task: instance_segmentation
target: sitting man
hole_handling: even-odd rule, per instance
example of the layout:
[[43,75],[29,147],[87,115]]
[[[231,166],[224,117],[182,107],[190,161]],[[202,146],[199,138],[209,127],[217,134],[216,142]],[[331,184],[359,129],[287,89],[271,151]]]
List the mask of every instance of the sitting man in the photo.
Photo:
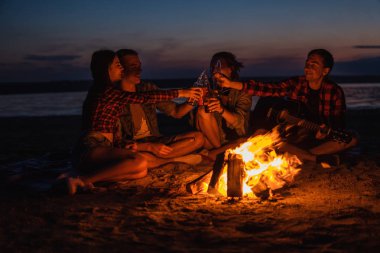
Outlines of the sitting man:
[[[174,118],[181,118],[193,109],[193,106],[186,103],[178,104],[172,101],[167,101],[154,104],[128,104],[120,118],[121,138],[136,142],[137,150],[145,157],[148,162],[148,168],[153,168],[171,162],[181,162],[193,165],[200,163],[202,159],[201,155],[195,154],[189,154],[204,146],[204,141],[203,134],[195,131],[168,137],[161,135],[159,131],[156,110],[157,109]],[[124,76],[121,82],[121,89],[130,92],[143,92],[159,89],[154,84],[141,81],[141,62],[136,51],[129,49],[119,49],[117,54],[124,69]]]
[[[246,135],[248,130],[249,114],[252,103],[252,98],[250,95],[240,91],[231,89],[227,89],[219,91],[218,98],[214,97],[210,98],[206,106],[198,106],[196,117],[196,127],[205,135],[205,148],[214,152],[220,152],[225,150],[225,144],[235,141]],[[244,65],[237,60],[235,55],[229,52],[218,52],[211,57],[210,66],[211,73],[218,71],[230,80],[239,80],[239,72]]]
[[309,132],[305,135],[305,129],[301,127],[303,120],[297,124],[297,130],[294,135],[280,146],[281,150],[297,155],[300,159],[333,165],[339,165],[339,156],[332,154],[336,154],[354,146],[358,144],[358,139],[353,133],[351,140],[346,143],[332,140],[325,132],[329,129],[344,129],[345,125],[345,114],[346,110],[345,97],[342,88],[327,78],[334,64],[334,59],[330,52],[324,49],[316,49],[309,52],[304,69],[304,76],[294,78],[278,83],[265,83],[252,80],[245,82],[241,82],[231,81],[220,74],[214,74],[220,86],[241,90],[253,96],[268,97],[284,97],[301,102],[309,108],[311,121],[321,126],[316,134]]

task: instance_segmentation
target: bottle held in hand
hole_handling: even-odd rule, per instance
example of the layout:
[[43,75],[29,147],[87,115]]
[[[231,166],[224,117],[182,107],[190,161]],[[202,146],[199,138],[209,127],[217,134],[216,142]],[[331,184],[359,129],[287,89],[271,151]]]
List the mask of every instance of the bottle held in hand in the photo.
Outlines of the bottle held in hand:
[[209,90],[209,91],[206,97],[205,98],[204,107],[205,105],[205,111],[206,113],[210,113],[210,110],[209,105],[211,102],[217,100],[215,99],[219,99],[218,92],[217,90]]
[[203,90],[203,97],[198,100],[189,99],[188,102],[190,104],[194,106],[202,106],[204,103],[203,98],[207,95],[209,87],[210,86],[207,74],[207,70],[204,70],[200,75],[197,80],[193,85],[193,87],[202,88]]
[[[216,89],[218,90],[218,94],[221,96],[224,95],[228,95],[230,91],[230,88],[222,87],[217,83],[218,81],[213,78],[213,84],[215,88]],[[222,68],[222,63],[219,59],[213,67],[213,74],[217,73],[221,75],[225,78],[229,80],[231,79],[224,74],[223,75]]]
[[[218,99],[219,99],[220,92],[219,87],[215,78],[212,78],[212,83],[208,82],[208,91],[205,96],[205,105],[204,103],[206,113],[210,113],[210,111],[209,104]],[[213,68],[210,69],[210,75],[213,77],[213,74],[216,73],[221,73],[221,62],[222,61],[218,60]]]

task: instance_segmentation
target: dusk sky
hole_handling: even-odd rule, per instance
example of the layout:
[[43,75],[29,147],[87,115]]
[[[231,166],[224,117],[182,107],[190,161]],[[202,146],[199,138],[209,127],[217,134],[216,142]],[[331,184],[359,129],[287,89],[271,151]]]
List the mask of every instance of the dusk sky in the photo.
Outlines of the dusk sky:
[[212,55],[219,51],[231,51],[245,66],[241,76],[288,76],[301,73],[307,52],[315,48],[326,48],[332,52],[336,61],[336,66],[332,74],[339,75],[380,75],[380,0],[335,0],[304,1],[278,0],[259,1],[241,0],[194,1],[186,0],[141,0],[137,1],[77,0],[30,0],[0,0],[0,7],[0,82],[68,80],[90,79],[89,65],[92,52],[104,48],[115,50],[122,48],[131,48],[139,51],[143,64],[143,78],[194,78],[207,66]]

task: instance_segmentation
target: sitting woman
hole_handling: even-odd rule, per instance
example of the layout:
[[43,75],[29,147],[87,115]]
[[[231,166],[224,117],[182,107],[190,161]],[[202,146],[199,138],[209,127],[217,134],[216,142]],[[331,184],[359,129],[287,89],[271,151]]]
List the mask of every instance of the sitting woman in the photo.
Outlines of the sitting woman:
[[[196,115],[196,128],[204,134],[205,138],[205,143],[204,147],[209,150],[214,150],[213,153],[218,153],[224,150],[222,146],[247,134],[250,108],[252,104],[252,97],[240,91],[233,89],[226,89],[220,91],[217,98],[209,98],[206,106],[199,106]],[[229,52],[218,52],[212,58],[210,64],[211,73],[219,72],[229,79],[232,80],[238,80],[240,68],[244,66],[241,63],[237,61],[235,55]],[[207,111],[205,109],[207,105]],[[210,156],[212,158],[216,157]]]
[[83,105],[82,120],[82,134],[73,152],[73,164],[80,176],[75,178],[71,177],[67,179],[68,192],[72,195],[76,193],[78,187],[87,187],[96,182],[103,181],[117,181],[123,179],[135,179],[143,177],[147,174],[147,163],[145,159],[135,151],[135,143],[124,143],[113,135],[117,128],[116,124],[122,109],[126,104],[135,103],[154,103],[160,101],[170,100],[177,97],[186,97],[199,98],[203,92],[199,89],[171,90],[164,90],[141,93],[134,93],[124,92],[116,88],[116,84],[121,80],[123,70],[121,66],[118,58],[114,52],[109,50],[101,50],[96,52],[92,55],[91,66],[91,70],[94,81],[88,93],[85,101]]

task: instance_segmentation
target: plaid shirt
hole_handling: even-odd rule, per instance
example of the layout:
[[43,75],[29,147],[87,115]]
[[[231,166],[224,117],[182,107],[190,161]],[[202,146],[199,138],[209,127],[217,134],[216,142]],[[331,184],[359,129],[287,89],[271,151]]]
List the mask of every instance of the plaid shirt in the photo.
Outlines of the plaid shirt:
[[124,107],[128,104],[140,104],[155,103],[161,101],[169,100],[178,97],[178,90],[160,90],[141,93],[131,92],[125,92],[112,88],[108,88],[105,92],[98,96],[91,102],[89,102],[89,107],[84,108],[83,115],[88,114],[87,117],[84,117],[86,127],[88,131],[97,131],[107,133],[113,133],[116,129],[116,122],[120,115]]
[[[307,81],[304,76],[292,78],[278,83],[270,83],[258,82],[253,80],[243,83],[243,90],[252,95],[265,97],[269,96],[278,97],[287,97],[287,98],[303,102],[304,104],[308,104],[308,96],[310,89]],[[326,80],[322,84],[319,95],[320,101],[318,111],[322,122],[334,128],[344,128],[345,122],[344,123],[346,110],[345,97],[342,88],[332,81]]]
[[[167,115],[171,116],[175,112],[177,105],[174,101],[162,101],[157,103],[145,104],[141,105],[142,109],[144,112],[147,125],[152,136],[161,136],[159,129],[157,117],[157,109]],[[121,139],[133,140],[134,134],[136,129],[134,127],[130,105],[126,105],[121,113],[120,120],[120,128],[114,136],[119,137],[119,135]],[[136,92],[141,93],[149,91],[160,90],[154,83],[142,81],[140,84],[136,85]]]

